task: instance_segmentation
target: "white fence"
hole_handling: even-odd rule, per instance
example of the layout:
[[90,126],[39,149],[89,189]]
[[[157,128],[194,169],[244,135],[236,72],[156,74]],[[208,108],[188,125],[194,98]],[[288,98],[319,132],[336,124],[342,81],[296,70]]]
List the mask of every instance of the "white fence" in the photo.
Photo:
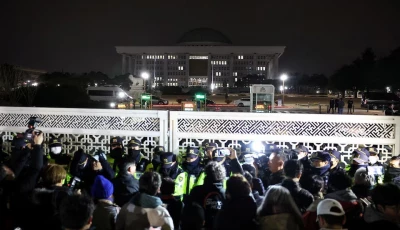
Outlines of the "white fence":
[[293,148],[300,143],[308,147],[311,153],[326,149],[335,149],[343,153],[342,160],[349,160],[351,152],[361,144],[368,146],[375,146],[382,154],[382,161],[386,161],[391,155],[400,155],[400,117],[386,116],[373,116],[314,114],[273,114],[245,113],[203,112],[177,112],[142,110],[81,109],[41,108],[0,107],[0,129],[6,148],[9,148],[14,133],[26,131],[29,117],[34,116],[40,117],[43,121],[37,127],[45,133],[46,142],[51,137],[58,137],[62,139],[65,151],[71,154],[80,148],[92,153],[98,149],[108,152],[110,137],[118,135],[125,139],[125,144],[132,136],[142,140],[144,147],[144,152],[149,155],[155,146],[162,145],[175,153],[182,151],[188,146],[201,146],[210,141],[217,143],[219,147],[232,147],[239,148],[244,145],[250,145],[255,142],[274,143],[283,148]]
[[30,117],[34,116],[40,117],[42,121],[37,128],[45,133],[45,140],[48,141],[50,137],[56,137],[61,138],[66,152],[71,154],[80,148],[88,152],[92,153],[98,149],[109,152],[109,144],[111,136],[120,136],[125,139],[125,144],[133,137],[140,139],[144,144],[144,152],[148,154],[152,152],[152,148],[158,145],[168,145],[168,111],[132,110],[89,109],[42,108],[8,107],[0,107],[0,129],[4,143],[8,149],[14,133],[19,132],[25,132]]
[[342,160],[348,161],[352,152],[361,144],[368,146],[375,146],[382,154],[382,161],[385,161],[393,155],[399,155],[400,151],[400,117],[386,116],[335,115],[325,114],[278,114],[202,112],[170,112],[170,145],[174,152],[183,151],[186,146],[202,146],[208,142],[213,141],[220,147],[233,147],[237,148],[243,145],[249,145],[253,142],[274,143],[283,148],[293,148],[300,143],[309,148],[310,153],[327,149],[336,149],[342,153]]

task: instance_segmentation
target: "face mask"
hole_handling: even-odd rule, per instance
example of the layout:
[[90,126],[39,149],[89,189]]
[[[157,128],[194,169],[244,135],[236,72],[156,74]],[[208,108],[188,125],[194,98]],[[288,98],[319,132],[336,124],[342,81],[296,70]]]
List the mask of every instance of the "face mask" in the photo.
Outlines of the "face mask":
[[378,157],[376,156],[371,156],[370,155],[369,160],[372,165],[376,163],[378,161]]
[[138,157],[139,154],[140,156],[140,150],[128,149],[128,154],[129,156],[134,158]]
[[56,146],[58,147],[51,147],[50,149],[51,153],[56,154],[60,154],[62,150],[62,147],[60,146]]

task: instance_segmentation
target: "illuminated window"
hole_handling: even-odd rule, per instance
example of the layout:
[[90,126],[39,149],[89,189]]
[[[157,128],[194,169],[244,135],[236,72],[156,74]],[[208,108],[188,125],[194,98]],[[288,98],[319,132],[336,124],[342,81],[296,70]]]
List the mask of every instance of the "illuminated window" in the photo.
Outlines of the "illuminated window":
[[239,54],[238,59],[243,59],[243,57],[244,56],[240,55]]
[[237,82],[237,78],[235,78],[235,82]]
[[179,70],[183,70],[183,66],[179,66],[178,69]]
[[221,76],[221,72],[216,72],[216,76]]
[[208,59],[208,56],[189,56],[189,59]]
[[237,76],[237,72],[233,72],[233,76]]

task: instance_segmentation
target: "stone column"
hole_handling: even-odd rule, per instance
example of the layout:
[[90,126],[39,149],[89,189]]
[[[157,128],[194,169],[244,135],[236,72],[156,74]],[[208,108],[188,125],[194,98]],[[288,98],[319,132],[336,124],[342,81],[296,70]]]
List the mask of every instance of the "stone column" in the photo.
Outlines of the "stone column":
[[122,54],[122,69],[121,74],[125,74],[126,72],[126,55],[124,54]]
[[131,74],[133,74],[132,63],[133,59],[131,55],[129,56],[128,57],[128,72]]
[[233,70],[234,64],[234,54],[230,54],[230,58],[228,64],[229,62],[229,70],[230,74],[228,80],[229,85],[228,89],[230,87],[234,87],[234,82],[235,82],[234,80],[236,76],[233,76],[234,68]]

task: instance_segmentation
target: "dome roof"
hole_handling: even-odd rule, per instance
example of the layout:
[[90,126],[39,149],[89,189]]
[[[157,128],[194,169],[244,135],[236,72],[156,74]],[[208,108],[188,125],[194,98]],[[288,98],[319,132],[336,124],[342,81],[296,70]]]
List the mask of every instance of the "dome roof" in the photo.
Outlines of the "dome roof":
[[219,31],[209,28],[198,28],[189,31],[184,34],[183,35],[178,41],[177,43],[181,45],[230,45],[232,44],[231,40]]

